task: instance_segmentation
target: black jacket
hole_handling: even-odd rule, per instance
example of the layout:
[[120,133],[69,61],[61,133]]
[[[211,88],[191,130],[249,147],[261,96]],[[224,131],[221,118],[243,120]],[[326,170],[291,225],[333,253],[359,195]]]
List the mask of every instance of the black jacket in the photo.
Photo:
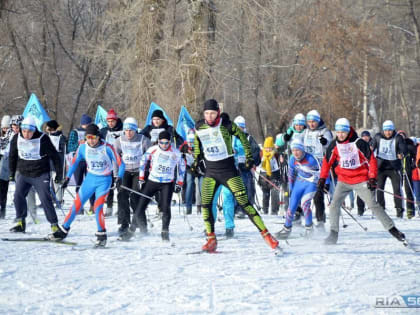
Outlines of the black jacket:
[[396,155],[401,154],[405,157],[407,154],[407,147],[403,137],[395,132],[395,129],[391,138],[386,138],[383,133],[377,133],[373,139],[373,145],[372,143],[373,150],[376,154],[378,165],[378,171],[383,170],[401,170],[402,166],[401,160],[397,158],[396,160],[391,161],[383,159],[377,156],[379,150],[380,140],[383,139],[389,140],[393,137],[395,137],[396,145]]
[[102,139],[106,139],[106,138],[108,131],[122,131],[123,129],[123,124],[120,118],[118,118],[117,121],[117,123],[114,128],[110,128],[109,126],[103,127],[105,128],[100,129],[100,135]]
[[[53,161],[55,170],[56,170],[58,179],[62,179],[62,166],[59,155],[51,141],[49,137],[45,135],[41,138],[40,145],[40,150],[41,160],[24,160],[19,157],[17,143],[18,135],[14,135],[11,141],[10,146],[9,159],[10,175],[15,176],[16,171],[25,176],[34,178],[40,176],[40,175],[50,171],[50,159]],[[37,130],[33,135],[32,139],[40,138],[43,134]],[[21,130],[20,135],[22,136]]]

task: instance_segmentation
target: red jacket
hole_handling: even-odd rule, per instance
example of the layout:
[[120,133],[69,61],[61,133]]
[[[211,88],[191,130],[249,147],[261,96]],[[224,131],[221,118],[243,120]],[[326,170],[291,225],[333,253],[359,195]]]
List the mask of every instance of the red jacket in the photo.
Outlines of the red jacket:
[[[377,174],[377,161],[369,146],[369,144],[362,139],[358,138],[357,134],[352,127],[346,140],[341,142],[336,139],[331,142],[328,148],[322,164],[320,178],[328,179],[330,167],[334,167],[334,170],[338,177],[338,181],[340,181],[349,184],[356,184],[368,181],[371,178],[376,178]],[[337,146],[337,142],[340,144],[351,143],[355,142],[358,150],[358,154],[361,165],[357,168],[353,169],[346,168],[342,168],[340,164],[340,155]]]

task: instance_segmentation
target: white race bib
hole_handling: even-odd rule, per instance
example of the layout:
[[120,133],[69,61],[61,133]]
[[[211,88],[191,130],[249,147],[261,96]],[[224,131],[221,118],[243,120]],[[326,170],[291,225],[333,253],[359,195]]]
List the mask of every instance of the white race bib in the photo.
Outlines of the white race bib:
[[216,127],[212,127],[205,129],[196,131],[199,138],[202,144],[205,158],[209,161],[219,161],[227,158],[233,155],[228,154],[227,147],[220,130],[220,127],[222,123],[222,118],[219,123]]
[[152,181],[159,182],[164,182],[162,183],[170,182],[174,180],[174,176],[175,168],[178,162],[180,155],[173,151],[164,151],[159,149],[152,155],[151,165],[151,169],[149,177]]
[[98,147],[93,148],[86,144],[85,150],[86,160],[87,167],[89,172],[96,175],[103,176],[111,174],[112,170],[112,162],[107,153],[106,152],[106,145],[101,145]]
[[318,138],[319,132],[306,132],[303,139],[304,140],[304,144],[305,150],[306,152],[311,154],[317,158],[319,158],[318,159],[323,157],[323,147],[321,143],[319,142]]
[[55,148],[58,153],[59,151],[59,146],[60,140],[62,135],[49,135],[51,141]]
[[106,142],[107,142],[112,145],[116,144],[115,143],[116,138],[120,137],[121,133],[120,131],[108,131],[107,134],[106,138]]
[[141,142],[137,142],[123,141],[121,137],[120,139],[122,154],[122,159],[125,164],[134,164],[136,168],[140,166],[140,164],[141,158],[143,154],[142,148],[142,144]]
[[391,160],[389,161],[396,160],[397,158],[396,152],[395,137],[391,138],[393,139],[386,139],[382,138],[380,139],[379,148],[377,156],[385,160]]
[[360,167],[361,165],[358,150],[356,143],[357,142],[353,142],[351,143],[347,143],[343,144],[337,143],[337,149],[339,154],[340,160],[340,167],[344,169],[356,169]]
[[19,157],[24,160],[39,160],[41,159],[40,150],[40,143],[41,139],[44,135],[44,134],[39,137],[40,138],[25,140],[19,133],[17,143],[18,153]]
[[158,141],[158,137],[161,132],[165,130],[164,128],[155,128],[157,129],[153,129],[150,131],[151,141],[152,143],[156,143],[154,142]]

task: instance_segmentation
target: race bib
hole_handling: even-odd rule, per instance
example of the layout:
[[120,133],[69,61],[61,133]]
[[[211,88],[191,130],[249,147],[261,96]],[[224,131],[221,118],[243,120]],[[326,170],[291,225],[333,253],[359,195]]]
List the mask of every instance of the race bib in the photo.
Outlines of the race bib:
[[150,131],[151,141],[153,143],[154,143],[158,141],[158,137],[161,132],[165,130],[164,128],[155,128],[157,129],[153,129]]
[[202,144],[205,158],[209,161],[219,161],[227,158],[230,156],[227,149],[226,144],[221,133],[220,127],[222,122],[222,118],[218,125],[218,126],[197,131],[197,134]]
[[59,144],[61,136],[62,135],[57,136],[49,135],[51,141],[57,152],[59,152]]
[[322,158],[323,156],[323,148],[318,139],[319,132],[307,132],[305,136],[304,137],[304,144],[305,150],[308,154],[309,153],[318,158]]
[[341,144],[337,143],[337,147],[340,158],[340,167],[344,169],[355,169],[360,167],[361,165],[359,156],[358,149],[355,142],[351,142],[353,143],[349,143]]
[[171,182],[174,178],[174,174],[175,168],[178,162],[178,156],[175,152],[158,150],[153,156],[151,163],[151,171],[149,176],[153,181],[158,182]]
[[102,145],[96,148],[92,148],[88,145],[86,145],[86,160],[88,171],[93,174],[102,176],[109,175],[112,171],[112,162],[106,152],[106,146]]
[[122,159],[125,164],[135,164],[138,168],[140,165],[140,163],[142,155],[143,155],[141,142],[135,142],[123,141],[121,140]]
[[17,143],[18,153],[19,157],[24,160],[39,160],[41,159],[40,150],[40,144],[41,138],[45,135],[41,135],[41,137],[34,139],[28,139],[30,140],[24,139],[19,133]]
[[378,155],[377,156],[385,160],[396,160],[397,158],[396,152],[395,137],[394,138],[387,140],[389,139],[384,139],[382,138],[380,139]]

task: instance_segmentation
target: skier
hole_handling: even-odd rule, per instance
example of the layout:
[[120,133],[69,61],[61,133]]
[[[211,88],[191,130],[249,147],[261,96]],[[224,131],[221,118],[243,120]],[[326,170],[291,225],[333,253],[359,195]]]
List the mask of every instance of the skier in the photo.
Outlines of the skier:
[[287,239],[291,232],[294,214],[299,204],[301,204],[305,219],[305,237],[309,238],[313,232],[313,228],[311,206],[311,202],[317,190],[317,184],[319,177],[320,169],[320,165],[317,159],[312,155],[306,152],[301,138],[296,138],[291,142],[290,147],[292,151],[292,155],[289,161],[289,170],[288,175],[290,196],[289,207],[286,214],[286,220],[283,229],[274,235],[281,239]]
[[[245,166],[246,159],[245,152],[243,145],[238,137],[233,136],[232,143],[234,154],[235,165],[238,170],[245,187],[249,202],[252,206],[254,204],[255,196],[255,186],[254,177],[250,169]],[[260,152],[261,151],[259,145],[251,135],[247,133],[246,126],[246,122],[243,116],[237,116],[234,120],[234,122],[245,135],[249,143],[251,152],[252,158],[254,162],[254,168],[261,163]],[[238,218],[245,218],[246,214],[243,208],[236,204],[235,211]]]
[[139,133],[144,135],[150,139],[153,145],[157,144],[159,134],[165,130],[169,132],[171,138],[170,139],[173,147],[174,143],[177,148],[178,148],[183,144],[184,140],[176,131],[173,127],[169,125],[161,110],[154,110],[152,116],[151,125],[148,125]]
[[[372,147],[373,141],[372,139],[369,131],[366,130],[361,133],[361,139],[365,141],[369,146],[372,151],[373,151]],[[363,215],[365,211],[365,204],[363,200],[358,196],[357,195],[356,204],[357,202],[358,214],[359,216],[363,216]]]
[[[55,148],[59,154],[60,160],[61,165],[63,166],[63,170],[65,169],[64,165],[65,161],[66,147],[67,140],[61,131],[61,127],[56,120],[51,120],[46,123],[46,132]],[[59,188],[57,198],[60,203],[63,199],[63,190]],[[55,192],[59,185],[55,185],[52,182],[52,188]],[[53,173],[56,173],[55,169]]]
[[279,164],[279,154],[274,151],[274,141],[273,137],[267,137],[264,142],[262,153],[262,157],[261,170],[259,177],[258,183],[262,190],[263,196],[263,213],[268,215],[268,210],[270,202],[270,195],[271,197],[271,215],[278,215],[279,205],[279,193],[269,182],[265,181],[262,177],[266,178],[274,184],[274,185],[279,186],[281,182],[281,172]]
[[[331,131],[327,129],[318,111],[312,110],[307,113],[306,120],[307,127],[303,134],[303,140],[306,152],[312,154],[322,166],[322,161],[326,150],[333,137]],[[316,217],[319,228],[323,229],[326,221],[324,198],[324,191],[318,190],[314,197],[314,201],[316,210]],[[329,191],[329,184],[330,178],[328,178],[326,185],[326,191]]]
[[405,242],[405,235],[396,228],[392,219],[388,216],[383,207],[374,200],[374,194],[377,184],[376,178],[377,174],[377,161],[368,144],[359,138],[347,119],[341,118],[336,121],[335,127],[336,133],[336,139],[332,141],[328,148],[323,161],[320,178],[318,182],[318,190],[324,191],[330,168],[335,166],[335,172],[338,177],[338,181],[330,208],[330,235],[325,240],[325,244],[336,244],[338,239],[340,208],[346,197],[351,190],[355,191],[361,199],[365,202],[385,228],[399,241]]
[[190,168],[194,160],[193,152],[194,148],[194,141],[195,135],[194,130],[190,130],[187,134],[187,139],[183,145],[181,146],[180,151],[186,163],[186,169],[184,185],[185,187],[185,194],[186,214],[188,215],[192,214],[192,206],[193,196],[195,185],[195,177]]
[[294,117],[292,121],[292,124],[282,136],[277,138],[276,141],[276,145],[279,149],[277,150],[282,151],[286,151],[286,146],[287,148],[287,152],[289,157],[291,157],[291,152],[290,145],[291,141],[292,141],[298,137],[302,137],[303,133],[306,128],[306,120],[305,116],[301,113],[297,113]]
[[194,146],[194,154],[195,160],[192,166],[193,170],[198,168],[201,155],[203,155],[205,160],[206,168],[202,186],[202,210],[207,236],[207,242],[203,245],[202,251],[213,252],[217,249],[217,243],[214,226],[215,221],[210,207],[217,187],[221,184],[229,188],[238,203],[246,212],[252,222],[254,223],[269,246],[275,250],[278,246],[278,242],[268,231],[259,215],[253,206],[249,203],[244,184],[235,167],[232,146],[232,135],[239,137],[245,152],[245,156],[244,167],[249,170],[253,168],[254,164],[249,143],[246,136],[239,128],[236,124],[230,121],[229,116],[225,113],[220,113],[219,105],[216,100],[210,99],[205,102],[203,111],[204,119],[198,121],[195,126],[196,132],[196,136]]
[[51,225],[52,232],[56,232],[58,228],[57,223],[58,221],[55,209],[52,202],[50,191],[50,159],[53,161],[57,174],[55,178],[56,183],[61,182],[62,178],[62,166],[60,162],[59,156],[48,136],[38,131],[33,117],[27,117],[22,121],[19,134],[13,136],[10,145],[9,159],[10,175],[10,181],[14,181],[17,172],[15,188],[14,201],[16,211],[17,225],[10,229],[11,232],[25,232],[26,226],[27,206],[26,197],[31,187],[34,187],[39,197],[47,219]]
[[0,219],[4,219],[6,214],[7,194],[8,194],[9,180],[9,144],[10,139],[13,134],[10,128],[10,116],[8,115],[3,116],[1,121],[0,140]]
[[[125,165],[125,171],[122,180],[122,185],[123,185],[134,190],[138,190],[138,183],[140,162],[143,155],[151,145],[150,139],[137,133],[138,126],[136,118],[129,117],[124,120],[123,129],[123,135],[115,140],[115,150],[121,157]],[[130,218],[130,209],[135,210],[139,199],[137,195],[125,189],[121,189],[117,196],[118,202],[118,224],[121,225],[118,231],[120,235],[124,234],[127,230],[131,221]]]
[[[74,157],[75,154],[79,146],[85,142],[85,135],[86,129],[92,122],[92,118],[86,114],[82,114],[80,121],[80,126],[77,128],[72,130],[69,135],[67,148],[67,152]],[[86,161],[80,161],[77,168],[74,172],[74,178],[76,185],[76,193],[78,192],[85,176],[87,170]],[[89,212],[91,215],[93,212],[94,198],[91,198],[90,201],[91,206]],[[79,214],[84,214],[84,210],[82,208]]]
[[[120,137],[123,132],[123,124],[121,120],[117,115],[114,109],[111,109],[107,112],[106,121],[108,125],[100,130],[101,138],[105,140],[108,143],[114,146],[116,140]],[[107,206],[105,213],[105,217],[112,216],[113,209],[114,191],[115,190],[111,189],[108,194],[106,202]],[[112,176],[113,181],[112,182],[112,187],[114,184],[114,176]]]
[[[171,217],[171,204],[173,192],[180,193],[183,185],[183,181],[185,173],[185,161],[182,159],[180,151],[171,145],[171,134],[165,130],[158,135],[158,145],[151,146],[142,157],[140,167],[139,182],[140,192],[145,196],[140,196],[137,208],[134,214],[135,218],[131,224],[128,233],[124,238],[131,238],[138,226],[142,235],[147,234],[147,221],[145,211],[152,197],[158,192],[160,192],[160,205],[162,213],[162,226],[161,237],[163,241],[169,241],[169,228]],[[146,168],[150,169],[147,181],[145,177]]]
[[77,150],[70,168],[67,173],[66,178],[62,186],[66,188],[73,174],[82,160],[86,161],[87,169],[87,174],[77,194],[71,209],[66,216],[63,224],[58,226],[60,228],[49,237],[53,240],[62,240],[67,236],[71,225],[76,216],[80,211],[86,201],[95,193],[95,198],[94,209],[98,231],[95,235],[98,236],[94,246],[106,246],[107,237],[103,209],[104,202],[111,186],[113,163],[118,167],[118,177],[115,181],[118,190],[121,184],[121,179],[124,173],[125,165],[116,153],[114,147],[100,139],[100,132],[98,126],[94,124],[87,125],[85,136],[86,143],[81,144]]
[[[390,178],[392,185],[394,194],[401,196],[401,177],[400,172],[402,168],[402,159],[407,155],[407,149],[403,137],[396,133],[394,124],[390,119],[384,122],[382,127],[383,131],[382,133],[377,133],[373,139],[373,151],[374,151],[378,161],[378,175],[377,180],[379,189],[384,190],[386,179]],[[397,217],[402,218],[404,210],[402,204],[402,200],[398,198],[394,197],[394,201]],[[377,190],[377,200],[380,205],[385,208],[384,192]]]
[[[416,157],[417,149],[415,144],[412,139],[408,138],[406,132],[402,130],[398,130],[397,134],[401,135],[405,144],[407,148],[407,153],[402,160],[402,173],[405,195],[407,199],[412,201],[416,198],[413,190],[413,182],[412,173],[416,166]],[[407,216],[408,219],[412,219],[415,215],[415,204],[411,202],[406,202]]]

